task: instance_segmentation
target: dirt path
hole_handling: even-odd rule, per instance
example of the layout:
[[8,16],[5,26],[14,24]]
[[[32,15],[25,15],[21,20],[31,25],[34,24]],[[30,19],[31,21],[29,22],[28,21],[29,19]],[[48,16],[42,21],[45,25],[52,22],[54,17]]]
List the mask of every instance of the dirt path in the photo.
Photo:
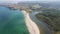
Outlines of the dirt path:
[[22,11],[25,17],[26,23],[27,26],[30,34],[40,34],[40,32],[37,25],[36,26],[35,22],[30,19],[29,14],[28,12],[27,14],[27,12],[23,10],[24,11]]

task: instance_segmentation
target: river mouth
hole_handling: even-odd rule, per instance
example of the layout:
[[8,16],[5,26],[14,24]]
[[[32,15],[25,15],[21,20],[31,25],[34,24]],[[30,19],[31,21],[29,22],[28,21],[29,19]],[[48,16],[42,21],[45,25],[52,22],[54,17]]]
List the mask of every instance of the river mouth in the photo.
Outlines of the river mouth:
[[11,10],[6,7],[0,6],[0,34],[29,34],[25,21],[25,18],[23,13],[19,10]]

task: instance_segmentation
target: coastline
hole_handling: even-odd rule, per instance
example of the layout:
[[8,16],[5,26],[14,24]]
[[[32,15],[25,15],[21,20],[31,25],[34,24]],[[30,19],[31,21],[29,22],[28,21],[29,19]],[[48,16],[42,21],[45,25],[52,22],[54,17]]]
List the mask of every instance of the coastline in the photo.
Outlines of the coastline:
[[25,17],[26,23],[26,25],[30,34],[40,34],[39,28],[38,27],[34,21],[32,21],[29,15],[30,14],[25,11],[23,9],[22,11]]

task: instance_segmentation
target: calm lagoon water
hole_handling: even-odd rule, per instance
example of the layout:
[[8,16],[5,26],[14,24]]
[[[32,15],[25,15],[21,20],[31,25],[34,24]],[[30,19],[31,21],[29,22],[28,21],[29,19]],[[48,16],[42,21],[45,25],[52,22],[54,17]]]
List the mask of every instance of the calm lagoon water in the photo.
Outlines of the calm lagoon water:
[[24,16],[20,10],[11,10],[6,7],[0,6],[0,34],[29,34],[28,30],[25,23],[25,19]]

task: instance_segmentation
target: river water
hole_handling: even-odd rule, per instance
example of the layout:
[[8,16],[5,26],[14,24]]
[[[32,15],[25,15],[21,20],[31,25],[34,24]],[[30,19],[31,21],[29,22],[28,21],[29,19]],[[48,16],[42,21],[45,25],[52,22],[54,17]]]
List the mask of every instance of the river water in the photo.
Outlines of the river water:
[[[40,11],[41,12],[32,12],[30,15],[31,20],[33,20],[39,27],[40,28],[44,29],[43,30],[43,34],[52,34],[52,31],[48,28],[46,23],[45,23],[40,20],[38,20],[38,17],[37,19],[35,15],[39,13],[44,13]],[[40,33],[42,33],[41,30]]]
[[0,6],[0,34],[29,34],[27,27],[26,28],[25,18],[23,14],[20,10],[12,10],[6,7]]

